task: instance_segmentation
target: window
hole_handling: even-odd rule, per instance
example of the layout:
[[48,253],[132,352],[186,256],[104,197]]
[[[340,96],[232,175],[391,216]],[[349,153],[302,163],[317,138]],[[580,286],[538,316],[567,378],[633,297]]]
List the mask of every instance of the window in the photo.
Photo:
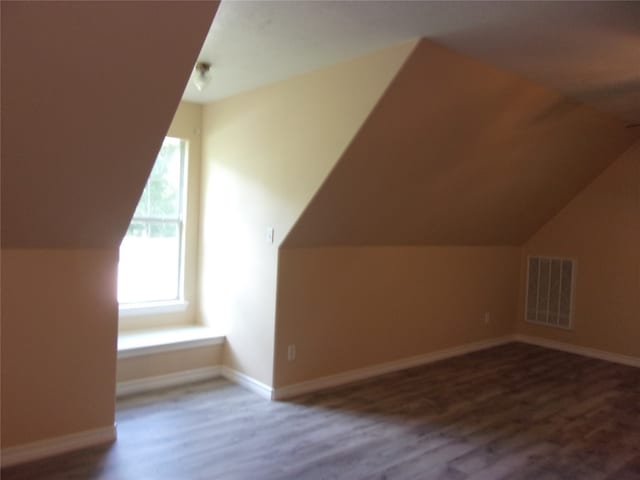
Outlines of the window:
[[166,137],[163,143],[126,234],[120,247],[120,256],[118,270],[118,300],[120,304],[132,304],[180,301],[183,296],[184,221],[185,215],[186,184],[185,180],[186,162],[186,142],[178,138]]

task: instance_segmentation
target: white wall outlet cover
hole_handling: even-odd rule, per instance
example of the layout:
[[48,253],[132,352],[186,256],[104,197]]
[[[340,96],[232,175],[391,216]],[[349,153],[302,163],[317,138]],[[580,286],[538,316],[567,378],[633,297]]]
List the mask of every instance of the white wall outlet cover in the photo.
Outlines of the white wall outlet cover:
[[273,243],[274,239],[274,228],[272,227],[267,227],[265,231],[265,241],[268,243]]
[[290,344],[292,345],[289,345],[287,351],[287,355],[288,361],[292,361],[295,360],[296,356],[296,347],[294,344]]

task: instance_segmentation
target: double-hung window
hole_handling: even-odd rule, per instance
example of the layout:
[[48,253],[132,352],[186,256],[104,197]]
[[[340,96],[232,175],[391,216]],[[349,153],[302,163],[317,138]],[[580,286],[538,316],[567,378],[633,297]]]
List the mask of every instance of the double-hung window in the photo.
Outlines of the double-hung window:
[[120,248],[120,256],[118,270],[118,300],[121,305],[175,302],[183,299],[184,228],[186,193],[186,141],[166,136]]

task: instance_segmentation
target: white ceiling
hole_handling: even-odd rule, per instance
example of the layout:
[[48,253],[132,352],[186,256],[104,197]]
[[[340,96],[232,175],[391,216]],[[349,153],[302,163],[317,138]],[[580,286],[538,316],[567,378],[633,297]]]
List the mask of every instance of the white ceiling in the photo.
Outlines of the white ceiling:
[[199,58],[213,63],[213,80],[204,92],[199,92],[189,83],[183,99],[202,103],[215,100],[329,65],[417,37],[427,37],[453,49],[494,65],[510,70],[625,119],[628,123],[640,123],[640,2],[476,2],[380,1],[222,1]]

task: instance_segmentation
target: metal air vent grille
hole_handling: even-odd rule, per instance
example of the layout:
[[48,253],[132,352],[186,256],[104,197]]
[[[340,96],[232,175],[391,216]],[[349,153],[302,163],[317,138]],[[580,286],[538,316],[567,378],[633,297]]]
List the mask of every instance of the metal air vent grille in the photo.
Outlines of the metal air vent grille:
[[528,257],[526,304],[525,320],[529,322],[569,329],[572,325],[574,280],[575,280],[575,263],[574,259],[534,256]]

